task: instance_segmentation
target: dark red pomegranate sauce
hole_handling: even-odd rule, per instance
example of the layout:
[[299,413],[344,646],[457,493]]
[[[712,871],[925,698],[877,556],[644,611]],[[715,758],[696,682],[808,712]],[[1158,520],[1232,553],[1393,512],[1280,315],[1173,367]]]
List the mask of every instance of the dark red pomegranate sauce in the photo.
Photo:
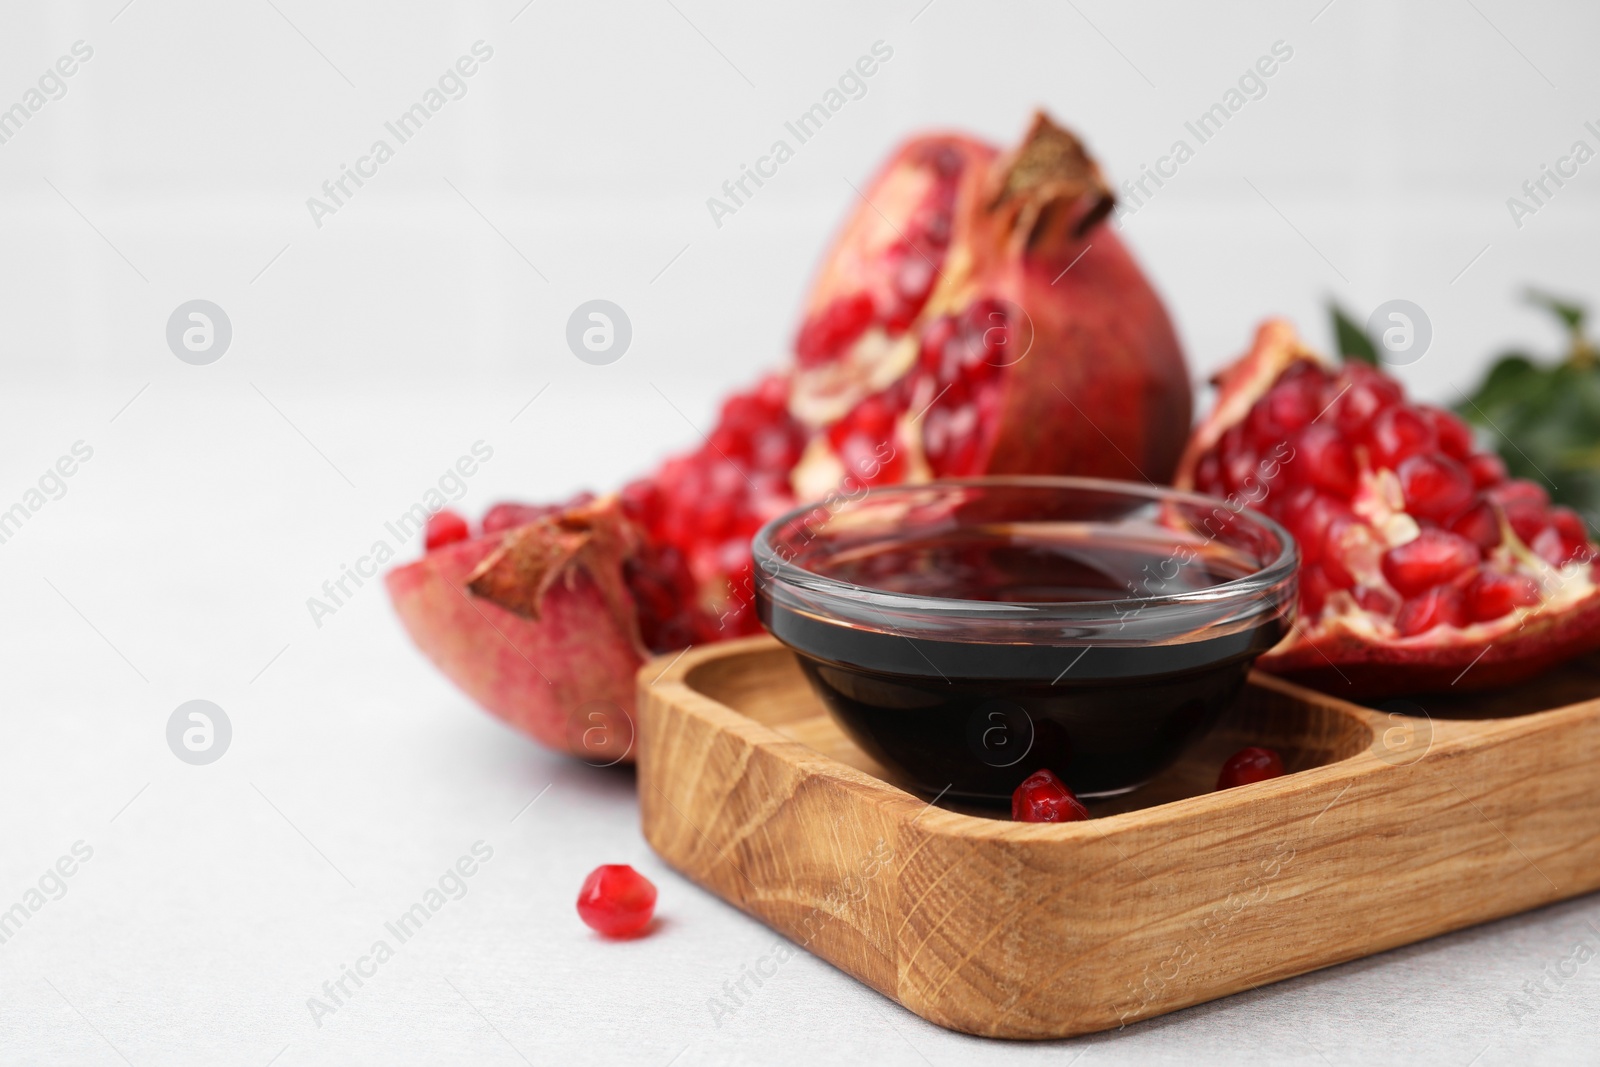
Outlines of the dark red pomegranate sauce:
[[[802,668],[836,719],[858,744],[917,793],[988,805],[1009,805],[1019,784],[1040,768],[1053,769],[1076,796],[1105,796],[1133,789],[1170,764],[1239,693],[1252,659],[1278,642],[1289,624],[1282,612],[1243,611],[1234,622],[1197,610],[1194,630],[1144,643],[1138,635],[1156,620],[1145,612],[1180,613],[1193,609],[1135,598],[1159,574],[1159,595],[1198,594],[1259,571],[1259,561],[1220,542],[1170,535],[1156,524],[1076,529],[1062,540],[1004,525],[874,541],[804,563],[810,572],[869,590],[977,603],[985,618],[940,636],[909,635],[888,610],[874,626],[869,610],[850,623],[799,607],[791,596],[758,596],[761,622],[800,655]],[[1080,640],[1070,619],[1020,641],[1004,619],[1009,604],[1023,617],[1028,605],[1103,605],[1092,617],[1126,620],[1120,625],[1084,624]]]

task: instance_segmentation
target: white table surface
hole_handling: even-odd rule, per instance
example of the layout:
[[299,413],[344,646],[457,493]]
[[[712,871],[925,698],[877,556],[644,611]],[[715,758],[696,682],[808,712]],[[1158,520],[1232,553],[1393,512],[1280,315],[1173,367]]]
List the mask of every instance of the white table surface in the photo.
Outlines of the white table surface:
[[[1079,1041],[1029,1045],[944,1033],[804,953],[727,1019],[708,1004],[776,935],[667,870],[639,836],[633,777],[547,754],[475,708],[412,651],[375,583],[316,626],[305,604],[478,439],[496,449],[459,506],[611,486],[691,442],[720,394],[776,360],[824,238],[890,141],[919,126],[949,122],[1008,139],[1040,101],[1085,132],[1115,175],[1137,171],[1277,38],[1294,41],[1297,60],[1126,232],[1170,302],[1197,379],[1237,351],[1261,314],[1291,313],[1320,344],[1327,295],[1363,310],[1396,295],[1418,300],[1435,321],[1435,352],[1401,374],[1418,394],[1448,402],[1504,341],[1554,347],[1555,333],[1513,301],[1525,282],[1600,295],[1600,178],[1588,168],[1520,230],[1503,202],[1596,118],[1595,13],[1577,5],[1243,4],[1222,13],[1090,3],[996,14],[959,0],[766,11],[707,3],[411,5],[88,1],[10,6],[0,25],[0,107],[78,39],[92,40],[96,58],[0,152],[0,511],[81,440],[94,455],[1,549],[0,911],[11,906],[80,840],[93,854],[0,950],[0,1063],[118,1064],[673,1063],[1515,1063],[1600,1061],[1600,964],[1588,963],[1518,1016],[1511,1003],[1600,925],[1600,901],[1587,897]],[[703,199],[877,38],[894,41],[898,62],[743,211],[714,229]],[[315,229],[303,201],[477,38],[495,42],[496,62],[360,198]],[[477,841],[494,853],[454,899],[319,1027],[306,1004]],[[660,886],[661,929],[640,941],[606,944],[577,922],[572,901],[586,872],[601,862],[631,862]],[[611,368],[581,365],[560,341],[571,308],[597,295],[621,302],[635,324],[634,349]],[[196,296],[221,303],[235,328],[229,353],[206,368],[179,363],[162,338],[171,309]],[[166,747],[167,717],[197,697],[225,708],[235,735],[218,763],[190,767]]]

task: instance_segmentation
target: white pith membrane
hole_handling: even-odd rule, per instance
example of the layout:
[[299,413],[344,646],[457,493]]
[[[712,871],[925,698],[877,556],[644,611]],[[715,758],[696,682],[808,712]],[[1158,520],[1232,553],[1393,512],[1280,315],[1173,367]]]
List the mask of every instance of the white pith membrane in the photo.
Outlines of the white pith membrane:
[[790,413],[803,425],[812,430],[824,429],[845,416],[867,397],[887,389],[912,369],[917,361],[919,342],[918,327],[924,321],[920,316],[900,337],[893,338],[879,325],[870,326],[838,359],[815,367],[796,370],[791,388]]

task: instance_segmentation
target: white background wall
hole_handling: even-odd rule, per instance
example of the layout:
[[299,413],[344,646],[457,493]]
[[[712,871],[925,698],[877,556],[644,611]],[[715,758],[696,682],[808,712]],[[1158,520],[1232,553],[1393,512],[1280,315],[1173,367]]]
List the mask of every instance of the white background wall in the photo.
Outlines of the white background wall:
[[[0,102],[9,103],[78,38],[96,55],[0,154],[7,252],[0,279],[7,377],[138,387],[145,379],[221,380],[229,365],[199,375],[176,365],[158,342],[167,311],[193,294],[218,301],[236,322],[237,363],[277,385],[362,393],[393,384],[521,387],[553,378],[574,402],[631,391],[648,375],[726,386],[784,353],[800,296],[829,233],[889,146],[911,131],[942,124],[1010,142],[1039,104],[1079,131],[1115,178],[1152,161],[1275,40],[1289,42],[1295,57],[1127,230],[1170,303],[1198,375],[1233,353],[1262,314],[1289,313],[1320,339],[1327,296],[1363,310],[1396,295],[1417,300],[1435,320],[1438,352],[1406,375],[1420,392],[1442,397],[1505,341],[1551,337],[1514,297],[1529,282],[1588,297],[1600,292],[1591,246],[1600,198],[1600,165],[1588,167],[1519,232],[1504,201],[1600,117],[1593,53],[1600,17],[1593,5],[1452,0],[1419,3],[1031,4],[912,3],[763,6],[651,2],[620,4],[311,4],[263,1],[111,0],[12,6],[0,35]],[[304,202],[478,38],[496,49],[462,100],[453,102],[344,210],[316,230]],[[747,207],[717,230],[703,203],[879,38],[895,48],[894,60]],[[559,335],[569,309],[594,293],[619,301],[635,320],[637,352],[598,375],[571,361]],[[445,182],[458,187],[545,276],[543,282]],[[105,235],[105,242],[47,184],[48,180]]]
[[[1427,309],[1436,340],[1403,377],[1421,395],[1447,402],[1509,341],[1554,349],[1556,332],[1516,297],[1526,283],[1600,300],[1600,161],[1591,163],[1519,231],[1504,202],[1600,118],[1600,7],[1555,2],[1021,3],[738,4],[691,0],[311,4],[308,0],[99,0],[6,5],[0,16],[0,108],[81,39],[95,55],[0,154],[0,509],[81,438],[95,457],[0,550],[4,746],[0,744],[0,908],[79,837],[98,849],[70,892],[0,950],[0,1058],[90,1062],[111,1043],[137,1062],[321,1062],[510,1057],[484,1016],[530,1054],[738,1062],[785,1047],[821,1060],[871,1053],[879,1062],[1071,1057],[1071,1051],[964,1043],[899,1012],[827,966],[807,959],[731,1029],[712,1030],[703,1002],[773,935],[662,869],[637,836],[631,785],[546,755],[479,714],[412,652],[371,584],[319,629],[305,605],[478,438],[496,448],[460,506],[612,486],[697,437],[682,415],[704,426],[720,393],[782,358],[815,260],[861,184],[899,137],[938,124],[1012,141],[1039,104],[1079,131],[1115,178],[1153,161],[1276,40],[1295,55],[1125,230],[1172,310],[1197,379],[1237,352],[1263,314],[1288,314],[1324,345],[1329,296],[1360,312],[1399,296]],[[1581,934],[1580,905],[1264,990],[1096,1045],[1096,1060],[1236,1059],[1237,1043],[1358,1062],[1428,1047],[1463,1063],[1493,1043],[1487,1064],[1592,1043],[1593,974],[1530,1023],[1512,1027],[1505,1000]],[[501,867],[338,1022],[317,1030],[305,1018],[306,998],[478,836],[496,844]],[[306,201],[479,38],[495,57],[347,206],[315,228]],[[895,57],[738,215],[714,227],[704,203],[879,39]],[[631,861],[660,882],[670,928],[627,948],[595,945],[571,916],[570,896],[589,867]],[[217,701],[234,719],[234,748],[208,769],[179,764],[162,736],[172,709],[195,696]],[[594,296],[617,301],[633,319],[633,349],[608,368],[580,364],[562,341],[570,310]],[[234,324],[232,349],[210,367],[179,363],[163,339],[171,310],[195,296],[221,304]],[[509,816],[554,781],[538,808],[512,825]],[[483,1009],[466,1010],[441,974]]]

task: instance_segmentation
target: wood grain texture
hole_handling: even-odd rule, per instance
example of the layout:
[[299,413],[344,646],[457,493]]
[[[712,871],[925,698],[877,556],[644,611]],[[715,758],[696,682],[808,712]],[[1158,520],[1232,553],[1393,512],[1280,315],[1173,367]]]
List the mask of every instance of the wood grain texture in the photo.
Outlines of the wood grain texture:
[[[1509,718],[1408,718],[1360,707],[1259,674],[1213,733],[1175,768],[1132,795],[1090,805],[1095,819],[1066,825],[1024,824],[931,805],[899,788],[832,723],[788,651],[766,637],[700,649],[640,671],[639,778],[644,833],[661,857],[698,883],[932,1022],[969,1033],[1010,1038],[1051,1038],[1103,1030],[1600,888],[1600,797],[1593,768],[1600,757],[1600,668],[1591,660],[1523,692],[1523,715]],[[1283,752],[1290,773],[1274,781],[1209,793],[1225,755],[1251,742]],[[1458,703],[1439,702],[1457,717],[1490,712]]]

